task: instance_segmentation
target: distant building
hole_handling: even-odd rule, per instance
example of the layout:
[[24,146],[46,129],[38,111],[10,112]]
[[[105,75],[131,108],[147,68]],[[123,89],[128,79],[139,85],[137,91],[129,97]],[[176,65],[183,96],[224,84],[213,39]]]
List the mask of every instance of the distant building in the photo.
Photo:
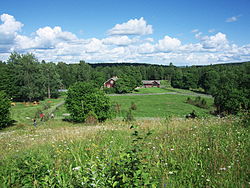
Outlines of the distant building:
[[143,87],[148,88],[154,87],[158,87],[159,89],[160,85],[160,81],[156,80],[143,80],[142,83],[143,83]]
[[104,87],[109,88],[113,88],[115,86],[115,82],[119,79],[117,78],[119,77],[115,76],[109,79],[105,82],[104,83]]

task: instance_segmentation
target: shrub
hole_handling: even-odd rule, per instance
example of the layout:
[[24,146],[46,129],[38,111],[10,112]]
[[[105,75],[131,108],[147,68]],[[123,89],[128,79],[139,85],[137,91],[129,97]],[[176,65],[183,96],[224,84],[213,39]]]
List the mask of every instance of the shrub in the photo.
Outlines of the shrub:
[[116,113],[120,113],[121,111],[121,104],[117,103],[116,102],[114,106],[114,110]]
[[111,117],[111,104],[109,99],[105,94],[104,92],[97,88],[93,87],[93,85],[89,83],[79,82],[78,82],[69,88],[67,97],[65,102],[66,106],[67,109],[70,114],[71,119],[76,122],[85,122],[86,119],[89,112],[91,111],[95,114],[96,114],[98,121],[105,121],[106,119]]
[[134,117],[131,109],[129,109],[126,114],[124,118],[124,121],[129,122],[133,121],[136,119]]
[[132,101],[130,109],[132,110],[136,110],[137,108],[136,104],[133,102]]
[[93,125],[98,123],[98,118],[96,114],[92,111],[90,111],[86,116],[86,120],[84,121],[88,124],[89,124]]
[[189,96],[186,100],[186,103],[188,103],[201,108],[206,108],[204,109],[208,108],[207,101],[203,98],[202,98],[199,96],[194,99],[196,100],[192,100]]
[[9,99],[8,99],[6,94],[4,92],[0,91],[0,128],[2,128],[6,127],[11,123],[10,114],[11,103]]

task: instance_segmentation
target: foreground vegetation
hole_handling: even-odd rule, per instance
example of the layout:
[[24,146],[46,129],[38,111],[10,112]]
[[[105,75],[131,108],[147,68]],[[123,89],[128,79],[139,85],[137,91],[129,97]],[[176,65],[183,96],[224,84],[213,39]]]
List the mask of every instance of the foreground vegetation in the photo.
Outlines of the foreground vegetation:
[[249,128],[241,127],[237,121],[230,117],[222,119],[213,118],[188,120],[174,119],[168,119],[164,121],[140,121],[129,123],[118,121],[107,122],[103,124],[89,126],[82,124],[72,124],[55,120],[46,122],[43,126],[37,128],[29,127],[19,130],[2,132],[0,139],[0,180],[2,187],[138,187],[142,186],[153,187],[248,187],[250,180],[249,150],[250,146],[249,139],[250,139]]

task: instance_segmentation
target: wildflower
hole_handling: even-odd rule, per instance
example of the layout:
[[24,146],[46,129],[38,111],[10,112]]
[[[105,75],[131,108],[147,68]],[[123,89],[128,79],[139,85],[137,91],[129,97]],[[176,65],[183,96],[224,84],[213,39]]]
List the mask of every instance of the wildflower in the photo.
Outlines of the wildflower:
[[173,174],[175,173],[171,171],[170,170],[168,174],[172,175]]
[[171,148],[170,151],[174,151],[174,148]]
[[219,169],[222,171],[224,170],[225,172],[226,168],[224,167]]
[[81,167],[79,166],[74,168],[71,170],[77,171],[81,169]]
[[210,182],[210,179],[206,179],[207,182]]

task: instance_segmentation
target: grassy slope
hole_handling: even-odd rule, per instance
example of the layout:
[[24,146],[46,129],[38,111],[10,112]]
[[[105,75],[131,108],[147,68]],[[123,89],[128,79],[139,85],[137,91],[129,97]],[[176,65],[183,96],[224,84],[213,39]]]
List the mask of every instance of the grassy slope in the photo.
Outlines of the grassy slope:
[[[111,102],[121,104],[121,113],[117,116],[124,116],[124,115],[131,105],[131,101],[135,103],[137,107],[137,111],[134,111],[134,116],[137,117],[166,117],[167,115],[171,115],[178,116],[182,117],[189,113],[193,110],[195,110],[198,115],[201,116],[210,116],[209,114],[209,110],[207,109],[198,108],[198,107],[185,103],[186,100],[188,96],[178,95],[171,95],[165,94],[167,95],[154,95],[132,96],[112,96],[111,98]],[[213,102],[213,98],[205,98],[210,106],[211,106]],[[193,98],[195,97],[190,97]]]
[[[0,181],[4,187],[20,187],[24,186],[43,187],[79,187],[83,186],[110,187],[122,176],[127,183],[123,187],[131,186],[136,183],[146,183],[145,187],[165,187],[246,187],[249,183],[249,141],[249,129],[233,125],[234,119],[221,119],[211,118],[198,120],[188,120],[172,119],[167,122],[159,121],[139,121],[132,124],[137,126],[136,130],[142,139],[133,142],[135,137],[131,134],[134,130],[128,128],[132,125],[116,121],[97,126],[85,126],[81,124],[73,125],[65,122],[51,121],[47,122],[46,126],[1,133],[0,142],[0,154],[1,158],[0,169]],[[151,130],[152,135],[145,137],[147,130]],[[128,153],[134,148],[140,149],[131,154]],[[136,176],[144,171],[141,178]],[[116,173],[112,174],[114,168]]]
[[16,103],[16,106],[12,106],[11,111],[12,119],[14,119],[18,124],[22,123],[23,124],[32,124],[32,118],[34,118],[35,113],[38,109],[42,109],[44,104],[50,104],[51,106],[52,107],[59,103],[64,101],[64,98],[60,98],[56,99],[47,99],[43,101],[42,102],[41,100],[39,105],[34,105],[31,103],[25,104],[20,102]]

